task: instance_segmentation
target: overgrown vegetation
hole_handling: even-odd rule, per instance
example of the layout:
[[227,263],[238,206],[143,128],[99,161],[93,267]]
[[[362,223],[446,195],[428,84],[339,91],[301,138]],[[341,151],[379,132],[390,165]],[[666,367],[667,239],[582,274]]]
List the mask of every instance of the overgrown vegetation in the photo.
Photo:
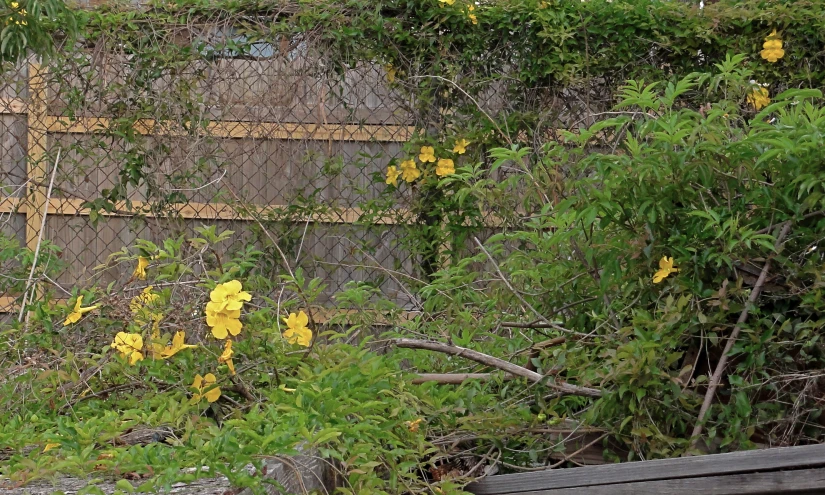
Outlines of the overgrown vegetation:
[[[294,265],[302,244],[278,233],[279,222],[331,207],[310,195],[297,194],[292,211],[255,216],[252,239],[230,250],[231,232],[212,226],[155,243],[144,239],[114,255],[106,266],[136,266],[132,278],[105,286],[74,288],[67,304],[56,304],[48,281],[61,266],[42,262],[35,270],[40,289],[25,318],[3,327],[0,345],[6,378],[0,381],[0,473],[10,485],[62,474],[141,478],[144,488],[162,489],[185,477],[182,467],[210,468],[195,475],[224,474],[237,486],[262,486],[244,467],[270,457],[312,448],[338,471],[341,493],[459,493],[468,481],[484,474],[570,466],[587,450],[610,462],[823,441],[821,372],[825,359],[819,336],[825,322],[822,241],[825,224],[825,164],[821,155],[825,125],[822,2],[718,2],[702,10],[681,2],[628,1],[464,3],[459,1],[310,3],[299,5],[162,3],[143,11],[109,8],[83,13],[83,45],[66,52],[56,78],[82,74],[94,81],[95,59],[82,56],[89,47],[126,56],[132,72],[105,87],[64,94],[67,116],[79,112],[94,90],[116,125],[108,133],[126,141],[118,183],[85,204],[103,213],[128,197],[130,188],[144,188],[153,216],[186,199],[184,186],[200,186],[213,176],[207,160],[169,180],[180,189],[171,194],[157,185],[148,140],[133,130],[139,118],[171,121],[196,134],[209,124],[200,109],[201,64],[226,52],[244,58],[264,44],[323,47],[332,72],[363,63],[380,65],[418,131],[383,172],[371,178],[381,194],[363,202],[360,223],[373,226],[405,206],[405,232],[396,248],[411,250],[422,269],[413,274],[374,266],[371,280],[354,280],[334,298],[342,313],[322,325],[316,304],[325,284]],[[3,237],[1,289],[22,294],[30,277],[32,253]],[[134,427],[169,428],[165,440],[125,446],[120,438]],[[414,297],[416,311],[403,311],[375,280],[392,278]],[[428,373],[487,373],[457,385],[411,382]],[[449,354],[460,347],[479,352],[482,364]],[[46,244],[40,257],[56,258],[58,248]],[[228,188],[225,194],[243,208],[241,195]],[[233,38],[214,26],[234,25]]]

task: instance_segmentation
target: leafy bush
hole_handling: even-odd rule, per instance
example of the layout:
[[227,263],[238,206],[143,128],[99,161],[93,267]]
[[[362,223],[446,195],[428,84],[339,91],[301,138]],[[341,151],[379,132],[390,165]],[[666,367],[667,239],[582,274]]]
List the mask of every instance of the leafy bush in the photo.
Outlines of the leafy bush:
[[[825,365],[819,336],[823,323],[821,232],[825,226],[825,190],[821,151],[825,123],[820,56],[822,30],[809,22],[820,3],[720,2],[703,10],[668,2],[510,2],[477,6],[448,2],[387,2],[343,12],[338,4],[316,4],[279,18],[270,32],[244,31],[250,43],[313,30],[340,56],[341,67],[361,60],[388,65],[402,92],[415,90],[419,130],[386,174],[373,180],[394,185],[364,206],[366,225],[406,204],[415,217],[403,241],[419,255],[425,276],[400,279],[422,310],[407,316],[371,283],[353,280],[334,300],[353,314],[320,324],[314,304],[324,285],[291,266],[282,244],[261,220],[259,243],[231,252],[224,247],[230,233],[208,228],[158,244],[142,241],[109,260],[137,267],[126,285],[72,289],[69,305],[54,305],[45,291],[27,320],[4,329],[0,350],[15,366],[0,385],[0,444],[11,447],[0,473],[17,483],[61,473],[147,476],[159,488],[188,477],[180,468],[205,466],[242,486],[261,486],[243,467],[309,444],[341,472],[344,493],[458,493],[465,482],[495,466],[510,472],[571,462],[568,439],[580,430],[597,435],[590,446],[611,461],[822,441],[819,370]],[[199,16],[274,12],[271,5],[204,6],[181,2],[139,11],[105,10],[89,14],[87,39],[129,51],[144,83],[203,56],[189,45],[168,53],[172,30]],[[528,99],[605,88],[602,104],[613,104],[613,87],[627,76],[612,107],[573,121]],[[120,185],[92,207],[110,208],[128,187],[145,183],[138,138]],[[503,92],[514,105],[489,112],[475,99],[489,89],[488,74],[517,81]],[[124,447],[115,441],[136,425],[168,427],[173,434],[165,441]],[[29,275],[31,252],[3,243],[0,263],[23,259],[8,287],[19,292]],[[417,374],[493,372],[457,385],[411,384]],[[451,354],[390,346],[410,337],[456,351]],[[148,104],[122,118],[124,133],[154,108]],[[477,351],[491,368],[466,361],[467,350]],[[461,457],[473,456],[471,468],[457,469]],[[506,372],[494,369],[503,362],[518,365]],[[194,105],[186,91],[176,103]]]

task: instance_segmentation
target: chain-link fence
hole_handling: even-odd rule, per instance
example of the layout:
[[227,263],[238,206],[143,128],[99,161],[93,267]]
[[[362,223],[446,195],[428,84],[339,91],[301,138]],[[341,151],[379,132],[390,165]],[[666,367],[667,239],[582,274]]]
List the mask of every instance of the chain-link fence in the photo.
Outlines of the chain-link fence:
[[[323,304],[349,281],[370,281],[377,266],[412,273],[413,261],[397,244],[396,216],[366,219],[363,205],[380,196],[385,168],[412,134],[411,119],[387,86],[384,68],[366,64],[338,73],[326,69],[332,65],[304,39],[284,40],[280,44],[256,43],[238,55],[210,53],[217,40],[238,39],[230,28],[210,29],[190,34],[192,44],[199,40],[204,55],[152,74],[151,63],[109,49],[98,52],[91,49],[58,58],[47,64],[23,64],[4,73],[0,105],[3,141],[0,150],[0,211],[3,233],[32,248],[54,245],[55,251],[44,249],[39,265],[60,264],[55,277],[49,279],[58,294],[67,295],[72,287],[128,280],[132,267],[110,262],[109,256],[143,238],[157,243],[205,224],[236,232],[225,247],[228,253],[250,245],[263,246],[260,225],[277,233],[279,245],[309,276],[322,278],[328,287],[318,302]],[[374,279],[386,295],[396,295],[402,305],[409,303],[391,278]],[[8,293],[0,301],[0,310],[13,310],[18,294]]]
[[[37,275],[60,295],[68,296],[72,287],[126,281],[133,267],[111,261],[110,256],[142,239],[158,243],[208,225],[235,232],[220,248],[230,254],[251,245],[263,249],[275,238],[291,262],[327,285],[317,304],[330,304],[332,295],[352,281],[369,283],[403,307],[412,310],[416,302],[394,274],[425,279],[449,250],[477,249],[467,231],[483,239],[495,230],[529,215],[518,193],[493,204],[479,203],[475,218],[411,213],[432,191],[400,189],[388,200],[384,179],[388,165],[414,151],[403,147],[417,136],[444,136],[478,118],[490,120],[500,143],[517,142],[538,148],[548,139],[557,137],[557,128],[591,124],[586,117],[610,105],[611,93],[594,89],[592,80],[581,89],[526,88],[495,66],[468,67],[452,80],[428,74],[433,68],[411,64],[397,67],[377,62],[343,63],[309,34],[268,36],[264,25],[251,36],[248,18],[242,31],[230,18],[218,17],[188,24],[156,25],[137,41],[100,37],[93,44],[60,53],[46,64],[25,63],[5,71],[0,89],[0,120],[4,129],[0,160],[0,212],[3,232],[34,251],[41,247]],[[421,235],[423,250],[410,245],[410,229],[450,230],[450,222],[464,231],[462,236]],[[0,311],[18,307],[21,280],[6,281]],[[501,128],[492,120],[504,116],[531,116],[517,128]],[[522,169],[505,166],[492,175],[499,180]],[[473,159],[489,160],[480,146]],[[594,84],[608,87],[614,82],[602,80]],[[553,190],[541,202],[553,201]],[[22,260],[5,260],[7,267]]]

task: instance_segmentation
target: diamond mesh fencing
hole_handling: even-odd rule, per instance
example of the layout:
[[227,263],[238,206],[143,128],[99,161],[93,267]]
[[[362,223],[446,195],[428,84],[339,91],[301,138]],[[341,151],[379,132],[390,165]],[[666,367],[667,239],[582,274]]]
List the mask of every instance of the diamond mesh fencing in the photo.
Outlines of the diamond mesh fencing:
[[[272,276],[278,276],[274,241],[292,263],[327,285],[317,304],[333,305],[332,296],[350,282],[367,282],[407,310],[417,306],[398,276],[422,280],[445,259],[446,249],[454,255],[477,250],[472,236],[482,240],[530,215],[517,191],[495,204],[480,204],[476,217],[425,216],[413,209],[429,193],[408,189],[387,200],[386,167],[414,151],[403,147],[417,135],[439,136],[466,125],[475,118],[499,119],[502,115],[533,114],[541,116],[517,128],[498,129],[498,141],[538,147],[559,135],[556,130],[590,124],[586,117],[610,105],[610,93],[590,86],[583,89],[521,88],[499,73],[501,67],[474,67],[454,78],[466,86],[428,75],[428,67],[394,67],[377,63],[341,64],[309,35],[251,39],[225,18],[202,24],[159,26],[144,43],[151,51],[101,38],[96,44],[59,54],[44,66],[29,62],[5,69],[0,84],[0,119],[3,139],[0,151],[0,227],[6,236],[39,252],[37,277],[66,298],[73,287],[126,282],[134,268],[111,257],[142,239],[156,243],[209,226],[234,232],[220,247],[226,257],[252,247],[272,253]],[[14,311],[26,286],[26,274],[0,281],[0,311]],[[410,229],[450,230],[458,225],[463,235],[431,242],[442,247],[421,249],[410,244]],[[524,171],[515,165],[484,173],[499,180]],[[25,260],[0,258],[5,274]],[[479,147],[473,158],[486,164],[485,150]],[[165,48],[181,50],[162,59]]]
[[[58,293],[68,294],[72,287],[128,280],[133,267],[111,262],[110,256],[142,238],[160,244],[166,238],[193,233],[196,226],[212,226],[235,233],[222,247],[230,254],[250,246],[265,247],[267,240],[262,228],[276,233],[280,248],[311,277],[321,277],[327,288],[317,303],[324,304],[349,281],[371,281],[376,267],[413,272],[412,258],[396,245],[400,234],[393,218],[366,221],[363,205],[378,197],[385,186],[382,177],[390,160],[397,156],[412,130],[408,112],[395,103],[382,68],[366,64],[339,74],[324,69],[324,56],[314,52],[305,40],[290,44],[256,44],[247,56],[204,57],[184,62],[176,72],[147,75],[149,63],[143,66],[125,54],[82,52],[52,61],[50,65],[22,64],[3,76],[0,108],[3,142],[0,151],[0,227],[5,235],[28,247],[49,246],[39,264],[54,264],[50,281]],[[11,311],[21,287],[7,279],[0,311]],[[410,304],[391,279],[375,280],[385,294],[397,294],[400,305]],[[7,260],[2,271],[10,273],[17,260]]]

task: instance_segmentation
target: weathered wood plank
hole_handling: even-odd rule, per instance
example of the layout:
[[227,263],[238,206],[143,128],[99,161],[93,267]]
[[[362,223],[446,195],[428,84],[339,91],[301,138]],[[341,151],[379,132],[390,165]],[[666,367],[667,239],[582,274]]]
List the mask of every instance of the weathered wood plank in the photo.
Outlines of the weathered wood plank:
[[[414,130],[411,126],[365,125],[349,124],[295,124],[263,122],[259,123],[236,121],[214,121],[208,123],[203,132],[214,137],[235,138],[307,140],[356,141],[405,142],[409,140]],[[105,131],[111,127],[112,119],[101,117],[79,117],[73,120],[65,117],[55,116],[47,116],[45,120],[46,127],[50,133],[91,133]],[[153,119],[140,119],[132,125],[133,132],[144,135],[186,136],[193,133],[172,122],[157,121]]]
[[[101,212],[101,216],[127,217],[136,216],[138,211],[149,219],[158,216],[165,217],[171,214],[177,214],[186,219],[225,220],[253,220],[257,216],[277,215],[281,211],[287,211],[289,207],[285,205],[273,205],[250,207],[245,210],[225,203],[199,203],[193,202],[170,205],[160,216],[150,211],[144,211],[145,203],[141,201],[133,201],[131,211],[124,202],[116,203],[114,212]],[[289,217],[296,222],[331,223],[355,224],[364,212],[359,208],[333,208],[329,212]],[[89,210],[82,207],[84,200],[76,199],[49,198],[48,215],[89,216]],[[405,210],[397,210],[372,219],[370,224],[390,225],[412,219],[412,214]],[[0,198],[0,213],[27,213],[27,203],[16,198]]]
[[19,98],[0,98],[0,114],[25,114],[28,109],[28,105],[26,101]]
[[46,68],[42,67],[37,63],[30,63],[29,68],[29,88],[31,96],[31,107],[28,113],[28,125],[27,146],[28,150],[27,171],[27,180],[32,181],[27,196],[26,246],[35,252],[43,220],[46,200],[46,189],[41,184],[48,183],[48,165],[45,161],[45,156],[47,149],[47,140],[46,127],[44,121],[47,110],[46,101],[47,97]]
[[813,494],[825,493],[825,468],[808,469],[693,478],[607,485],[588,487],[542,490],[523,492],[514,492],[500,495],[682,495],[688,493],[707,495],[715,495],[798,494],[804,493]]
[[493,476],[469,485],[466,489],[477,495],[492,495],[529,493],[533,491],[578,487],[589,487],[611,484],[723,475],[761,471],[825,466],[825,444],[794,447],[779,448],[680,458],[635,462],[578,468],[551,470],[527,473]]

